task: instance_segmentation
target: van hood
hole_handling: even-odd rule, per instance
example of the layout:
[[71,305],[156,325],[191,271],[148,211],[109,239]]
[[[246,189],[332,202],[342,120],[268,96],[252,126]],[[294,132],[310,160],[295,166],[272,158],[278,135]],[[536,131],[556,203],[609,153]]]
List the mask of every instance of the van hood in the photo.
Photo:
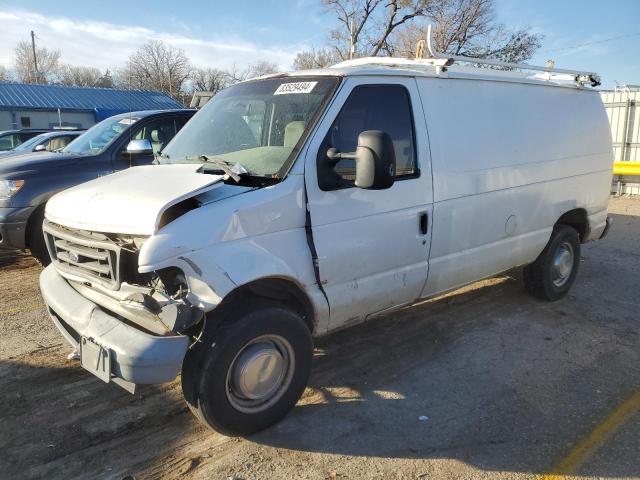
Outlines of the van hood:
[[[246,187],[224,185],[222,175],[200,173],[201,164],[176,164],[174,165],[152,165],[135,167],[90,181],[59,193],[49,200],[46,207],[46,216],[48,220],[67,227],[98,232],[147,236],[157,232],[162,214],[170,207],[184,200],[201,195],[205,200],[201,203],[207,203],[238,194],[251,189]],[[214,188],[219,195],[214,195]]]

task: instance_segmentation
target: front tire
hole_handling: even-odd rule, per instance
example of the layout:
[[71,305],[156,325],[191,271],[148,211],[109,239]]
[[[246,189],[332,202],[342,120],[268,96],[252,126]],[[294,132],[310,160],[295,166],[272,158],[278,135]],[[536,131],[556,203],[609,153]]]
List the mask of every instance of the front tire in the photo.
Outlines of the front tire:
[[40,264],[44,267],[48,266],[52,262],[45,241],[43,229],[44,216],[45,210],[43,205],[35,211],[29,221],[28,236],[28,246],[32,256],[36,258]]
[[554,228],[551,238],[543,251],[533,264],[525,266],[523,272],[523,277],[526,289],[535,297],[543,300],[554,301],[561,299],[569,291],[575,280],[578,270],[580,258],[580,241],[578,233],[574,228],[566,225],[559,225]]
[[197,418],[213,429],[226,435],[248,435],[264,429],[281,419],[293,408],[305,389],[310,374],[313,354],[313,344],[310,332],[299,314],[283,306],[269,304],[240,315],[234,322],[221,327],[213,335],[205,335],[205,340],[195,349],[188,352],[183,365],[182,380],[183,393],[190,408]]

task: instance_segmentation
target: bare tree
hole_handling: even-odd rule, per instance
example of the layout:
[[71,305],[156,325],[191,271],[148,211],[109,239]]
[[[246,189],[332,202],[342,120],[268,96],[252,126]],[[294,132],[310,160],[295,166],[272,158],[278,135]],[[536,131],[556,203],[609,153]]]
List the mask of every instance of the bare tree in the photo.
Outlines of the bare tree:
[[7,82],[10,80],[9,77],[8,73],[5,67],[1,65],[0,66],[0,82]]
[[183,50],[175,48],[160,41],[152,40],[135,51],[129,58],[126,68],[119,72],[119,83],[123,83],[136,89],[157,90],[168,93],[176,98],[180,98],[182,90],[191,73],[190,63]]
[[98,68],[91,67],[68,65],[63,65],[60,69],[57,75],[57,83],[70,86],[96,87],[105,88],[113,88],[114,82],[110,72],[107,68],[103,74]]
[[333,51],[327,48],[317,50],[313,49],[308,51],[299,52],[294,60],[293,67],[296,70],[320,68],[324,68],[334,64],[340,62],[341,58]]
[[278,64],[266,61],[262,61],[255,64],[251,64],[243,69],[239,69],[234,65],[227,73],[231,83],[235,83],[249,79],[279,72]]
[[102,73],[97,68],[84,66],[63,65],[60,69],[58,75],[58,82],[63,85],[92,87],[96,86],[102,77]]
[[[494,8],[495,0],[321,0],[327,10],[335,14],[338,26],[330,34],[329,45],[331,53],[338,59],[366,56],[376,56],[382,53],[389,55],[414,56],[417,41],[426,37],[426,24],[435,24],[434,35],[435,47],[439,51],[479,58],[491,57],[514,62],[528,60],[540,46],[542,37],[525,28],[511,30],[496,21]],[[294,67],[324,66],[313,50],[298,53]]]
[[192,71],[191,80],[194,91],[203,91],[216,93],[225,88],[231,83],[228,72],[213,68],[197,68]]
[[397,31],[388,44],[387,53],[402,56],[414,56],[416,42],[426,38],[427,23],[432,23],[435,27],[433,33],[434,46],[437,51],[477,58],[491,57],[509,62],[519,62],[529,59],[541,45],[542,36],[531,32],[527,29],[510,30],[495,20],[494,0],[447,0],[433,6],[425,21]]
[[249,65],[246,70],[247,74],[246,75],[247,78],[253,78],[271,74],[276,73],[279,71],[278,65],[274,63],[266,61],[261,61],[254,64]]
[[27,83],[47,83],[54,80],[60,66],[60,50],[50,50],[45,47],[38,46],[35,53],[37,58],[38,72],[35,71],[34,57],[31,42],[22,40],[18,43],[14,50],[14,61],[17,77],[19,81]]
[[96,87],[105,88],[114,88],[115,84],[114,79],[109,69],[107,69],[98,80],[94,86]]
[[425,16],[428,12],[433,0],[321,0],[328,11],[335,13],[339,26],[330,32],[330,44],[337,55],[342,59],[365,56],[375,56],[386,47],[390,35],[398,28],[412,21],[417,17]]

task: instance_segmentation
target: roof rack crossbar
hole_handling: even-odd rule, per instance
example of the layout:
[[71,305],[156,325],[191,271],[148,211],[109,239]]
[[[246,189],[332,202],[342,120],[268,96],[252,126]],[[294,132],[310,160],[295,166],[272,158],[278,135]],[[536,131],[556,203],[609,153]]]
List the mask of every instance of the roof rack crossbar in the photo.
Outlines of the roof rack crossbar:
[[594,87],[601,84],[599,76],[595,72],[579,71],[568,69],[560,69],[553,66],[539,66],[527,64],[504,62],[498,60],[443,54],[438,52],[433,48],[432,37],[432,25],[428,25],[427,36],[427,49],[433,59],[448,59],[450,63],[457,62],[463,62],[525,70],[540,71],[548,73],[567,74],[573,76],[575,81],[580,84],[589,83]]

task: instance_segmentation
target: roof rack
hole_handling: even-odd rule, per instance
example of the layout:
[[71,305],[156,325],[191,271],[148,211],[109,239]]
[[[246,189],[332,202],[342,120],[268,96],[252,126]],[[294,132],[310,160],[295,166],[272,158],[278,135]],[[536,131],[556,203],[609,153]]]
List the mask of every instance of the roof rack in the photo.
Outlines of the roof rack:
[[551,80],[551,74],[565,74],[571,76],[573,81],[580,86],[587,84],[595,87],[601,84],[600,77],[594,72],[581,71],[555,68],[554,62],[550,61],[548,66],[539,66],[527,64],[504,62],[497,60],[439,53],[433,48],[432,39],[432,26],[428,25],[426,45],[431,58],[421,58],[424,50],[424,41],[419,42],[415,59],[380,57],[372,57],[349,60],[331,66],[335,68],[375,64],[396,67],[405,67],[428,66],[435,67],[437,72],[445,71],[447,67],[457,62],[471,63],[477,65],[487,65],[521,70],[540,71],[548,74],[547,80]]
[[477,64],[503,67],[515,69],[538,71],[549,73],[567,74],[573,76],[576,83],[581,85],[587,83],[591,84],[591,86],[595,87],[601,84],[600,77],[594,72],[579,71],[567,69],[558,69],[554,67],[554,62],[551,61],[549,66],[539,66],[524,64],[505,62],[497,60],[476,58],[463,56],[442,54],[434,50],[432,42],[432,25],[428,25],[427,36],[427,48],[433,59],[447,59],[452,62],[465,62]]

